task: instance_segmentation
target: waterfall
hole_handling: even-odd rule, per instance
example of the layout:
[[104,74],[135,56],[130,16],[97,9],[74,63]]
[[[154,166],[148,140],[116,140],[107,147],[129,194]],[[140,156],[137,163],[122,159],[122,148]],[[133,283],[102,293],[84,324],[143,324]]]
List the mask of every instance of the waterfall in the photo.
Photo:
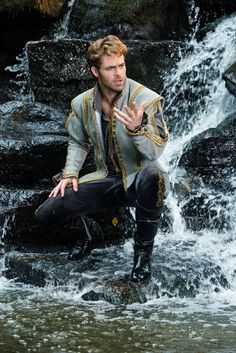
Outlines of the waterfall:
[[[162,157],[162,161],[168,164],[171,182],[173,188],[181,179],[183,172],[178,166],[179,160],[183,152],[183,148],[193,137],[210,128],[215,127],[225,118],[236,110],[236,100],[226,89],[221,74],[236,60],[236,14],[222,20],[213,31],[208,33],[202,42],[198,43],[195,39],[190,40],[193,48],[191,53],[180,61],[174,71],[165,77],[166,114],[169,119],[172,132],[170,141]],[[231,289],[226,289],[221,295],[227,300],[229,295],[236,290],[235,272],[236,264],[235,252],[236,242],[236,216],[235,212],[236,198],[235,192],[221,193],[216,197],[212,194],[208,200],[213,201],[213,206],[217,214],[224,213],[229,218],[230,229],[224,230],[202,228],[198,233],[186,228],[185,222],[181,214],[182,204],[174,192],[171,192],[167,200],[168,207],[173,218],[172,230],[168,236],[161,234],[156,242],[159,252],[166,254],[168,261],[162,264],[183,273],[184,266],[197,266],[197,271],[204,279],[205,268],[219,269],[228,282]],[[208,279],[202,281],[200,292],[204,293],[208,292],[215,293],[215,282]],[[235,191],[236,185],[236,176],[232,176],[231,184]],[[207,191],[199,188],[199,194]],[[211,189],[207,192],[211,195]]]
[[15,78],[11,80],[13,80],[15,84],[19,87],[19,93],[15,95],[14,99],[20,101],[32,101],[33,99],[33,95],[31,91],[29,90],[28,85],[29,76],[28,67],[28,61],[26,45],[21,54],[19,54],[16,58],[16,59],[18,63],[10,66],[8,66],[4,69],[9,72],[15,73]]
[[199,16],[200,8],[197,6],[196,5],[195,0],[189,0],[187,1],[186,2],[186,6],[189,22],[190,26],[192,30],[192,35],[191,33],[192,38],[194,38],[198,30],[200,25]]
[[234,111],[234,106],[235,98],[228,93],[221,75],[235,60],[236,54],[236,43],[235,32],[236,28],[235,15],[223,20],[213,31],[208,33],[203,41],[199,44],[194,38],[190,43],[193,47],[193,51],[187,56],[183,60],[179,61],[178,66],[169,76],[165,77],[166,86],[165,87],[166,94],[165,94],[167,105],[166,109],[170,115],[174,125],[173,134],[173,139],[182,139],[181,144],[208,128],[217,126],[221,121],[222,117]]
[[63,20],[61,23],[60,27],[57,29],[57,33],[55,35],[55,39],[60,39],[69,37],[68,36],[68,25],[70,18],[71,13],[73,8],[73,6],[76,0],[70,0],[67,5],[67,10]]
[[222,78],[222,73],[235,61],[236,55],[236,40],[235,36],[236,26],[236,16],[234,15],[222,21],[213,31],[208,33],[203,41],[199,44],[194,38],[191,42],[193,48],[192,52],[180,61],[175,69],[168,75],[164,79],[165,84],[166,112],[169,122],[172,127],[171,135],[171,139],[162,158],[170,165],[172,175],[170,176],[174,181],[177,169],[176,167],[180,158],[185,144],[197,135],[211,127],[216,127],[226,116],[235,111],[235,97],[229,94]]

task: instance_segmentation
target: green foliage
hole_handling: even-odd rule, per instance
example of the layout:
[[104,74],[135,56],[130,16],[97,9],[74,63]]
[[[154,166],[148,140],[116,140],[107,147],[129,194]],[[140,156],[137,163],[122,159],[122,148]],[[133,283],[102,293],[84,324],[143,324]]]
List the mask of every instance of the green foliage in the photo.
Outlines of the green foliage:
[[[105,0],[105,6],[107,14],[108,15],[113,17],[115,21],[132,21],[141,13],[144,8],[152,5],[154,1],[155,0],[128,0],[130,1],[124,0]],[[138,17],[137,20],[138,22]]]
[[34,0],[2,0],[3,5],[7,11],[12,12],[10,13],[16,14],[26,9],[27,8],[31,8],[34,6],[35,2]]

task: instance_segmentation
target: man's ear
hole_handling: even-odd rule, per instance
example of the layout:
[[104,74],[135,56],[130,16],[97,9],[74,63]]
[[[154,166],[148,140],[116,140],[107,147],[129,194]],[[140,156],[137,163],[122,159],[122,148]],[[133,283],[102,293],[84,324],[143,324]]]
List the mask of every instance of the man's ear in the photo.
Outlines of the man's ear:
[[99,73],[97,67],[93,66],[92,65],[90,69],[94,77],[95,76],[97,79],[99,75]]

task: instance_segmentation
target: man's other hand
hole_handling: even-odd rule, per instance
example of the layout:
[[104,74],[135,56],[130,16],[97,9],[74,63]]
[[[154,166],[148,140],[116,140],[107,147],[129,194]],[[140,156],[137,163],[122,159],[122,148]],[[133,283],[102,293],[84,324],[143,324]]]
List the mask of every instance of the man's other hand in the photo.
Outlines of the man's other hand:
[[66,178],[61,180],[58,184],[52,191],[49,196],[50,197],[56,197],[60,192],[61,197],[64,197],[66,187],[73,185],[72,186],[74,191],[77,192],[78,190],[78,179],[75,177],[69,177],[71,178]]

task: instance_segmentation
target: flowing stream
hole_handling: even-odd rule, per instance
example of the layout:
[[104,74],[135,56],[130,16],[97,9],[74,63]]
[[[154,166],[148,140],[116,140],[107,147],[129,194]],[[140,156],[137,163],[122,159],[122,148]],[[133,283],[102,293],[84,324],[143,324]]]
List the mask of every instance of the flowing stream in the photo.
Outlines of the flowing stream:
[[[0,281],[0,353],[30,352],[45,353],[51,352],[60,353],[140,353],[162,352],[169,353],[222,353],[236,353],[236,238],[235,193],[223,194],[219,196],[227,202],[224,212],[229,212],[230,227],[222,231],[206,228],[196,232],[188,229],[181,214],[181,204],[174,193],[170,193],[166,203],[173,219],[171,231],[158,233],[155,243],[154,256],[154,267],[161,270],[154,273],[153,282],[144,289],[147,300],[145,303],[121,304],[112,304],[103,300],[85,301],[82,296],[110,277],[129,274],[132,262],[132,240],[128,240],[122,245],[92,251],[92,267],[87,267],[76,280],[72,269],[69,278],[55,286],[52,273],[44,287],[37,287],[8,280],[2,275]],[[221,77],[222,72],[236,60],[236,16],[233,15],[222,21],[213,32],[209,32],[201,44],[192,39],[193,51],[187,57],[180,61],[177,68],[166,79],[166,110],[170,116],[170,123],[172,127],[172,136],[162,160],[169,166],[172,186],[178,183],[179,177],[178,163],[184,147],[194,136],[211,127],[216,127],[224,118],[235,110],[235,98],[229,94]],[[5,268],[5,254],[0,259],[0,272]],[[236,177],[232,176],[232,186],[236,188]]]

